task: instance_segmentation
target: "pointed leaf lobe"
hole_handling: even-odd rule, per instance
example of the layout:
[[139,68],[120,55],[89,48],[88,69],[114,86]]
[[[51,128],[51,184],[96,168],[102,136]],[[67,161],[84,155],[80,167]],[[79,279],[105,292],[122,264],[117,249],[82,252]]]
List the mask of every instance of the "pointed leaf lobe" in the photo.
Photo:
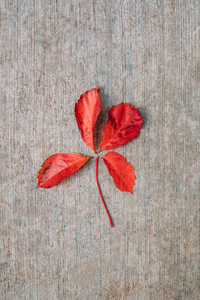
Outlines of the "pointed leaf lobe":
[[50,188],[58,183],[65,178],[71,175],[83,166],[91,157],[87,156],[77,153],[66,153],[62,154],[56,154],[52,155],[46,160],[45,161],[41,167],[40,171],[38,173],[38,183],[37,187]]
[[110,152],[103,156],[102,158],[110,174],[113,178],[116,187],[122,191],[133,193],[133,187],[135,184],[136,176],[135,178],[134,169],[129,161],[129,164],[124,157],[118,153],[114,152]]
[[90,148],[96,152],[94,144],[94,140],[93,131],[97,118],[100,112],[100,108],[101,104],[99,95],[98,90],[100,89],[98,88],[87,91],[83,96],[82,94],[78,102],[75,106],[75,115],[79,130],[84,141]]
[[141,125],[143,121],[142,117],[139,111],[134,106],[130,106],[130,103],[122,103],[112,107],[109,111],[109,118],[104,126],[100,143],[100,148],[101,148],[99,152],[103,150],[110,150],[123,144],[129,141],[138,135],[140,131]]

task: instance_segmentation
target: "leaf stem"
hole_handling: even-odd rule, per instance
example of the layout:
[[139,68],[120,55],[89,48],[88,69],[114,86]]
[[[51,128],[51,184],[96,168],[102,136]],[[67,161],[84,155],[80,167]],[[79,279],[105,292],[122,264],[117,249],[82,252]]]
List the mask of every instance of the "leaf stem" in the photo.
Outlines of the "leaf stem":
[[105,209],[108,216],[110,222],[110,226],[113,227],[115,226],[113,224],[110,216],[105,203],[103,198],[101,192],[98,181],[97,171],[98,161],[98,156],[96,159],[96,181],[99,193]]

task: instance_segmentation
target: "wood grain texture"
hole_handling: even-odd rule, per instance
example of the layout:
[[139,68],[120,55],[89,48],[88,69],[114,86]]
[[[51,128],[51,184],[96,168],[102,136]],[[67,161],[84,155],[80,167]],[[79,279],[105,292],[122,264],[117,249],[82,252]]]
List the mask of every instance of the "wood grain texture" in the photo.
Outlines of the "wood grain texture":
[[[199,16],[200,4],[199,0],[181,1],[94,0],[63,0],[7,1],[1,0],[1,90],[0,117],[1,151],[0,169],[1,179],[1,205],[0,220],[1,226],[0,249],[0,299],[103,299],[199,300],[199,252],[199,97],[200,87],[199,66]],[[133,195],[118,191],[101,159],[99,165],[99,183],[115,226],[111,229],[97,190],[95,179],[95,160],[90,160],[86,166],[53,188],[48,190],[36,189],[37,173],[45,159],[55,153],[79,152],[88,155],[94,155],[81,139],[74,115],[74,107],[81,94],[96,86],[100,87],[102,110],[97,123],[96,138],[98,145],[109,108],[122,102],[131,103],[141,110],[144,120],[139,137],[115,150],[132,162],[137,178]]]

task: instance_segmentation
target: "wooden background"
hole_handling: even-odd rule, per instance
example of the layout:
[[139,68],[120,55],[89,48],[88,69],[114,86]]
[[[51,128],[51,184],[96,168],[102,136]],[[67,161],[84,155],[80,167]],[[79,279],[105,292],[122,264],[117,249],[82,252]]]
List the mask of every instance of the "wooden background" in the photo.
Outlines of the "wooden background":
[[[200,0],[181,1],[157,0],[146,1],[130,0],[69,0],[1,1],[1,87],[0,92],[1,130],[1,159],[0,166],[1,182],[0,299],[87,299],[129,299],[160,300],[199,299],[199,204],[198,157],[199,143],[199,118],[200,64],[199,39],[200,29],[199,18]],[[137,179],[133,195],[117,190],[101,159],[99,163],[99,182],[115,226],[111,229],[97,190],[95,179],[95,159],[89,161],[81,170],[51,189],[36,189],[37,174],[43,161],[53,153],[74,152],[92,155],[92,151],[82,141],[74,115],[74,106],[82,93],[99,85],[102,107],[96,130],[97,145],[100,139],[102,127],[106,120],[109,108],[122,102],[133,104],[142,111],[144,122],[139,137],[115,150],[130,160],[135,169]]]

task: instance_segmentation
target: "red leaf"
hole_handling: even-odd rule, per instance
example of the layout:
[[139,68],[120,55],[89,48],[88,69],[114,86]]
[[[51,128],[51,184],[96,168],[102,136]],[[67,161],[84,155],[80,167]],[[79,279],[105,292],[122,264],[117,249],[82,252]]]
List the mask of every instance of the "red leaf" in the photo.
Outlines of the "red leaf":
[[38,183],[37,187],[49,188],[55,185],[65,178],[71,175],[84,165],[91,157],[87,156],[77,153],[66,153],[62,154],[56,154],[52,155],[47,159],[45,161],[41,167],[40,171],[38,173]]
[[109,119],[104,126],[101,140],[100,144],[100,148],[101,148],[99,152],[103,150],[109,150],[124,144],[132,139],[138,135],[140,131],[141,125],[143,121],[142,117],[139,111],[133,105],[131,108],[130,103],[126,104],[122,103],[112,107],[109,111]]
[[98,90],[100,88],[96,88],[86,92],[85,94],[81,96],[78,102],[75,106],[75,115],[80,132],[82,137],[84,141],[90,148],[96,152],[94,145],[93,129],[95,125],[98,116],[100,112],[100,106],[101,104],[99,95]]
[[117,188],[123,191],[129,192],[133,194],[133,187],[135,184],[135,180],[136,178],[134,173],[134,169],[131,164],[131,162],[127,163],[126,159],[121,155],[115,152],[109,152],[103,157],[101,158],[105,161],[104,162],[107,167],[110,174],[113,178],[115,184]]

